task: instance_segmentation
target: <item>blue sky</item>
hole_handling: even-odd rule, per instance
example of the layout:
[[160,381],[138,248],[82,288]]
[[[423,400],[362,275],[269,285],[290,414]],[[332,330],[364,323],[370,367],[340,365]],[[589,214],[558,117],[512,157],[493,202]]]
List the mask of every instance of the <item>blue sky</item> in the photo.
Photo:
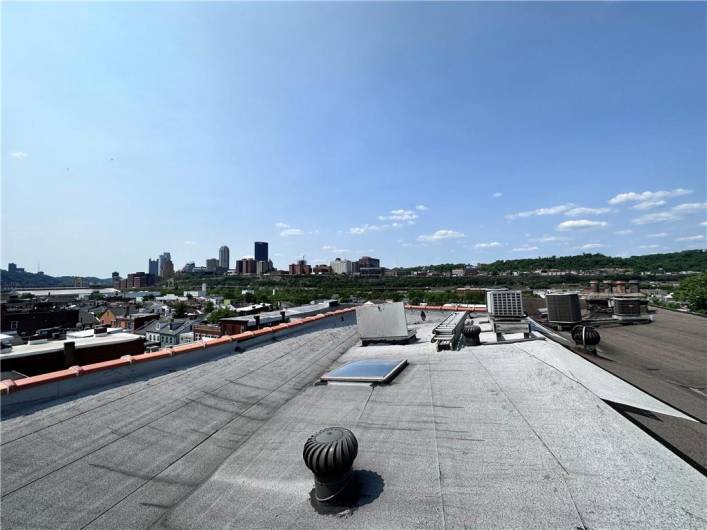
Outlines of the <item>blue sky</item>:
[[253,254],[253,240],[269,241],[272,258],[281,269],[302,254],[312,263],[367,254],[381,258],[384,266],[477,261],[597,251],[616,256],[705,247],[706,114],[705,69],[705,3],[456,3],[445,4],[117,3],[3,3],[2,17],[2,261],[53,274],[107,275],[147,269],[147,259],[170,250],[178,268],[191,259],[201,264],[227,243],[233,257]]

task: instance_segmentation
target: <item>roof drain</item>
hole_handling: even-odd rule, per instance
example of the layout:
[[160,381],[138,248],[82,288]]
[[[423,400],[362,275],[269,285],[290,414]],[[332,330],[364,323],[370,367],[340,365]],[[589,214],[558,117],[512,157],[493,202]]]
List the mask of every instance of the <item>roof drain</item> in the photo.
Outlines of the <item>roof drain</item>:
[[337,504],[349,496],[349,490],[353,483],[354,475],[352,469],[352,465],[357,455],[358,443],[354,434],[348,429],[341,427],[330,427],[321,430],[308,438],[304,445],[303,456],[305,463],[314,475],[315,482],[314,495],[317,502],[329,504]]

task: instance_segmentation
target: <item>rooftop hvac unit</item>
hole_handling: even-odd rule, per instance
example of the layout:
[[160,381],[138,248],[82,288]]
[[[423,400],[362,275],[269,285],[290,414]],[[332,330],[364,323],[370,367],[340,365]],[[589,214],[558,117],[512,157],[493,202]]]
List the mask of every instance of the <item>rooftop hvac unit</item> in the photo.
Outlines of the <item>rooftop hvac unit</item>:
[[525,316],[523,311],[522,296],[521,291],[487,291],[487,310],[490,315],[497,318],[521,318]]
[[614,298],[613,302],[614,304],[614,315],[618,317],[640,317],[640,300],[633,298]]
[[579,296],[575,293],[564,293],[560,294],[546,294],[548,321],[552,323],[577,323],[582,320]]

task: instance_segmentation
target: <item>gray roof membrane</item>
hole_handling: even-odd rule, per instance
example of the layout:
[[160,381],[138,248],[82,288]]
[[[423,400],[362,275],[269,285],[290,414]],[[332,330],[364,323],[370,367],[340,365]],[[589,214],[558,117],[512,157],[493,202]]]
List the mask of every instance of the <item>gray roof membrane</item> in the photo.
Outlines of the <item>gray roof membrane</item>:
[[[613,410],[586,387],[522,349],[523,343],[486,346],[439,353],[429,341],[438,315],[430,315],[426,323],[417,322],[419,342],[408,345],[359,347],[355,327],[331,319],[331,328],[300,334],[203,364],[24,410],[2,421],[2,527],[141,528],[153,525],[168,528],[460,528],[704,528],[707,520],[707,478]],[[327,426],[343,426],[354,431],[360,448],[354,466],[363,486],[358,506],[338,516],[319,514],[309,502],[314,478],[302,460],[302,446],[310,435]],[[353,360],[407,358],[409,365],[388,385],[312,385],[323,373]]]

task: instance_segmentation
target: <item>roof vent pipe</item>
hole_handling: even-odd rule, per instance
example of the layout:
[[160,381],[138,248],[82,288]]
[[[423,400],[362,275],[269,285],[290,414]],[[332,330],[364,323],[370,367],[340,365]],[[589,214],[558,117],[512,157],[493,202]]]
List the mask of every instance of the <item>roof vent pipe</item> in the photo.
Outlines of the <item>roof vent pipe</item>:
[[352,465],[357,455],[358,445],[356,437],[350,430],[340,427],[331,427],[321,430],[308,438],[304,445],[303,456],[305,463],[314,475],[315,483],[315,497],[317,501],[325,503],[335,503],[338,499],[345,497],[353,477]]

